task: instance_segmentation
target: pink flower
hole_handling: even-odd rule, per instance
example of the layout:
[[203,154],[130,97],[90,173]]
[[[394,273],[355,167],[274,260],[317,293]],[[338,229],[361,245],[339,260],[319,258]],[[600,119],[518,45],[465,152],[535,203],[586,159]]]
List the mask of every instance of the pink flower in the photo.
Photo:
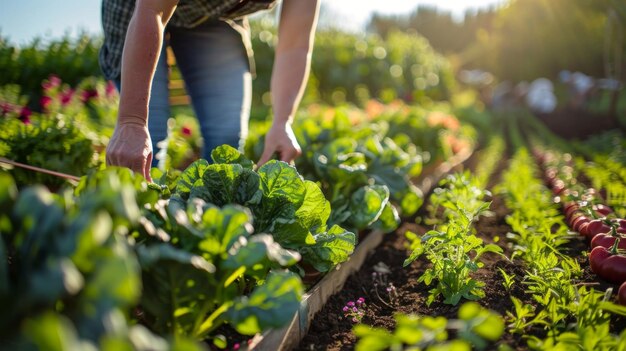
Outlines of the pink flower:
[[48,79],[42,83],[42,88],[43,86],[44,90],[49,90],[60,86],[61,84],[61,80],[58,76],[54,75],[50,75]]
[[22,107],[20,114],[18,118],[25,124],[27,125],[31,124],[30,117],[32,113],[32,112],[27,106],[23,106],[25,107]]
[[44,95],[44,96],[41,97],[40,101],[40,105],[43,111],[47,111],[50,106],[52,102],[52,98]]
[[107,81],[106,88],[105,86],[105,91],[106,97],[110,97],[114,95],[115,94],[117,90],[114,83],[111,81]]
[[356,306],[354,305],[356,304],[352,301],[349,301],[347,304],[347,306],[352,307]]
[[190,137],[192,134],[192,130],[188,126],[184,126],[181,128],[181,132],[184,137]]
[[238,350],[240,349],[240,345],[239,343],[235,343],[233,346],[233,350]]
[[10,103],[6,102],[2,102],[4,103],[0,104],[0,109],[2,116],[4,116],[13,111],[13,107]]
[[74,90],[72,89],[68,89],[60,94],[61,102],[62,106],[66,106],[71,102],[74,92]]
[[81,97],[81,101],[84,103],[86,103],[92,99],[98,97],[98,92],[96,89],[90,88],[91,89],[86,89],[82,92]]

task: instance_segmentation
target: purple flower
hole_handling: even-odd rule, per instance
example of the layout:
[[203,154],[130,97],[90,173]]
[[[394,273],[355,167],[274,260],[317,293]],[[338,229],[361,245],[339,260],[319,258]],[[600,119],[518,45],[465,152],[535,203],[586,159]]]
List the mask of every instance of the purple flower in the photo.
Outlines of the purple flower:
[[356,304],[352,301],[348,301],[346,305],[350,307],[354,307],[355,305]]
[[348,312],[349,311],[349,307],[348,306],[344,306],[343,308],[343,312]]
[[233,346],[233,350],[238,350],[240,349],[240,345],[239,343],[235,343]]
[[357,299],[357,304],[359,304],[359,305],[364,303],[365,301],[366,300],[362,297],[359,297],[358,301]]
[[353,307],[352,310],[352,312],[358,312],[358,308],[357,307]]

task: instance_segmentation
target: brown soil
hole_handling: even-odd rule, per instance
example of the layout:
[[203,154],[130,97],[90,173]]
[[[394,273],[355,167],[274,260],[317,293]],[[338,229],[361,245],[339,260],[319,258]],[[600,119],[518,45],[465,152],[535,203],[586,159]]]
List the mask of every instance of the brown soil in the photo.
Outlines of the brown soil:
[[[408,243],[403,233],[409,230],[422,235],[428,228],[415,223],[406,223],[401,229],[388,235],[386,239],[367,259],[360,271],[349,278],[341,292],[331,297],[323,309],[319,312],[311,323],[309,331],[296,350],[352,350],[357,340],[352,331],[353,323],[343,315],[342,309],[348,301],[354,301],[363,296],[367,302],[362,323],[391,330],[395,325],[393,315],[397,313],[413,314],[456,318],[459,306],[444,305],[441,299],[436,300],[429,306],[425,305],[430,287],[416,282],[427,266],[427,261],[418,259],[405,269],[402,265],[409,253],[407,247]],[[523,286],[516,281],[510,291],[504,287],[500,268],[509,275],[524,276],[524,267],[520,262],[508,260],[512,251],[506,239],[506,234],[512,230],[506,223],[505,218],[509,212],[501,198],[494,194],[491,207],[492,216],[481,218],[476,227],[478,235],[487,243],[495,243],[504,249],[504,256],[493,254],[483,256],[484,267],[475,274],[474,278],[485,283],[485,297],[477,302],[505,316],[508,311],[513,311],[513,305],[509,297],[513,296],[525,303],[533,303],[530,296],[524,292]],[[586,271],[579,283],[596,285],[599,290],[603,291],[611,285],[598,279],[590,270],[586,256],[580,253],[588,249],[588,244],[579,237],[574,237],[564,250],[567,254],[577,258]],[[372,276],[374,266],[381,262],[390,268],[389,280],[397,288],[398,298],[390,303],[384,286],[375,286]],[[526,342],[522,335],[506,333],[497,344],[491,345],[489,349],[496,350],[500,344],[504,344],[516,350],[528,350]],[[626,327],[626,319],[614,317],[612,330],[619,331]],[[528,331],[534,336],[545,337],[545,332],[539,328]],[[495,173],[499,175],[506,166],[506,162],[501,162]],[[490,180],[490,187],[498,182],[498,176]],[[417,215],[424,215],[424,210]]]

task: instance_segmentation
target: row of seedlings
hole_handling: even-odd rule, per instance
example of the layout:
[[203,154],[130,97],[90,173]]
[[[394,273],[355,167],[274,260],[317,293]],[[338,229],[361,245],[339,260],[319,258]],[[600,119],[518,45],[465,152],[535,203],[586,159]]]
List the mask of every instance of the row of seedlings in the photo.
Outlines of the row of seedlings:
[[[485,200],[491,195],[483,189],[500,160],[500,156],[504,150],[504,141],[500,138],[494,138],[484,150],[478,153],[478,163],[481,167],[476,177],[466,172],[452,174],[440,182],[439,186],[429,198],[429,216],[428,223],[435,226],[421,237],[411,232],[405,233],[410,243],[411,254],[405,261],[405,266],[423,256],[430,264],[418,281],[435,287],[430,290],[426,303],[429,305],[436,301],[457,306],[462,300],[477,300],[484,297],[484,283],[473,277],[472,273],[482,267],[481,256],[488,252],[501,254],[502,250],[499,246],[492,244],[485,245],[482,240],[476,236],[475,223],[480,217],[488,212],[490,203]],[[445,349],[484,349],[500,338],[505,327],[503,318],[496,313],[482,307],[477,302],[466,302],[459,309],[457,319],[447,319],[441,316],[423,316],[399,314],[395,315],[396,325],[394,330],[375,328],[360,323],[354,326],[354,332],[357,338],[356,350],[378,350],[411,348],[428,349],[436,346]]]
[[506,219],[513,231],[507,236],[513,244],[514,253],[512,257],[522,261],[525,267],[525,276],[509,278],[515,283],[523,285],[533,300],[527,303],[511,296],[515,309],[507,313],[508,327],[509,332],[518,333],[527,339],[528,347],[535,349],[581,349],[607,350],[626,346],[626,332],[615,335],[611,329],[610,321],[612,314],[626,315],[626,309],[610,301],[611,295],[610,291],[600,292],[585,284],[579,284],[583,271],[577,260],[562,253],[571,236],[560,212],[559,205],[554,203],[552,192],[544,186],[542,180],[537,176],[538,172],[537,166],[527,150],[522,148],[514,155],[509,168],[504,174],[499,190],[505,197],[507,206],[512,212]]

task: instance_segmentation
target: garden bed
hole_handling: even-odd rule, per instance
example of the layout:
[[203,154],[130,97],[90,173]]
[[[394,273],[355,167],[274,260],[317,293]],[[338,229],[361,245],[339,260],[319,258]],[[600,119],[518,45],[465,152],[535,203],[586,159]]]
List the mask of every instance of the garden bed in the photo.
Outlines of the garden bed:
[[[426,301],[430,287],[417,281],[429,263],[423,259],[416,260],[409,266],[403,269],[403,263],[410,253],[404,233],[408,230],[421,235],[431,228],[415,223],[405,223],[401,228],[385,237],[383,242],[365,261],[362,269],[348,279],[341,293],[331,297],[326,305],[311,323],[309,332],[295,350],[353,350],[357,340],[352,330],[354,323],[343,315],[342,309],[349,300],[353,301],[361,297],[365,298],[366,304],[362,323],[391,330],[396,326],[394,315],[398,313],[456,318],[461,304],[454,306],[443,304],[441,297],[427,307]],[[508,291],[504,285],[501,270],[509,275],[524,276],[525,265],[519,260],[510,261],[507,257],[512,255],[511,245],[507,242],[506,235],[513,230],[504,220],[510,212],[500,195],[494,194],[490,209],[493,215],[488,217],[483,217],[476,223],[477,235],[487,243],[494,243],[502,248],[506,257],[491,253],[483,256],[484,267],[473,276],[485,283],[485,298],[478,300],[479,304],[504,316],[515,308],[510,297],[514,297],[526,304],[535,304],[531,295],[526,292],[523,284],[513,284]],[[612,286],[591,272],[586,255],[581,254],[589,245],[581,238],[573,235],[568,244],[561,248],[564,253],[577,259],[584,271],[580,279],[572,284],[593,286],[601,292]],[[545,338],[547,333],[543,328],[532,327],[527,335],[507,333],[495,344],[490,345],[489,349],[497,349],[499,345],[506,345],[516,350],[529,350],[526,339],[529,335]],[[391,303],[384,287],[376,286],[372,274],[381,262],[388,266],[391,271],[389,278],[396,288],[397,296]],[[626,328],[626,319],[614,316],[611,319],[611,330],[618,332]],[[504,158],[497,168],[496,174],[491,177],[489,189],[499,182],[500,174],[507,163]],[[418,214],[418,218],[425,215],[425,205]]]
[[[388,234],[378,231],[373,231],[365,235],[348,261],[338,266],[332,271],[326,275],[306,293],[302,300],[300,308],[288,325],[281,329],[268,331],[262,335],[258,335],[249,342],[249,348],[255,350],[293,350],[307,334],[318,312],[328,310],[327,304],[335,297],[338,292],[345,292],[347,287],[343,285],[364,273],[361,267],[365,263],[365,271],[371,271],[367,269],[372,256],[367,256],[383,242],[388,243],[390,236],[397,236],[398,231]],[[448,161],[441,163],[414,181],[425,195],[434,187],[440,179],[453,170],[459,168],[462,164],[471,160],[472,152],[464,152],[456,155]],[[334,318],[332,323],[337,324],[338,320]]]

